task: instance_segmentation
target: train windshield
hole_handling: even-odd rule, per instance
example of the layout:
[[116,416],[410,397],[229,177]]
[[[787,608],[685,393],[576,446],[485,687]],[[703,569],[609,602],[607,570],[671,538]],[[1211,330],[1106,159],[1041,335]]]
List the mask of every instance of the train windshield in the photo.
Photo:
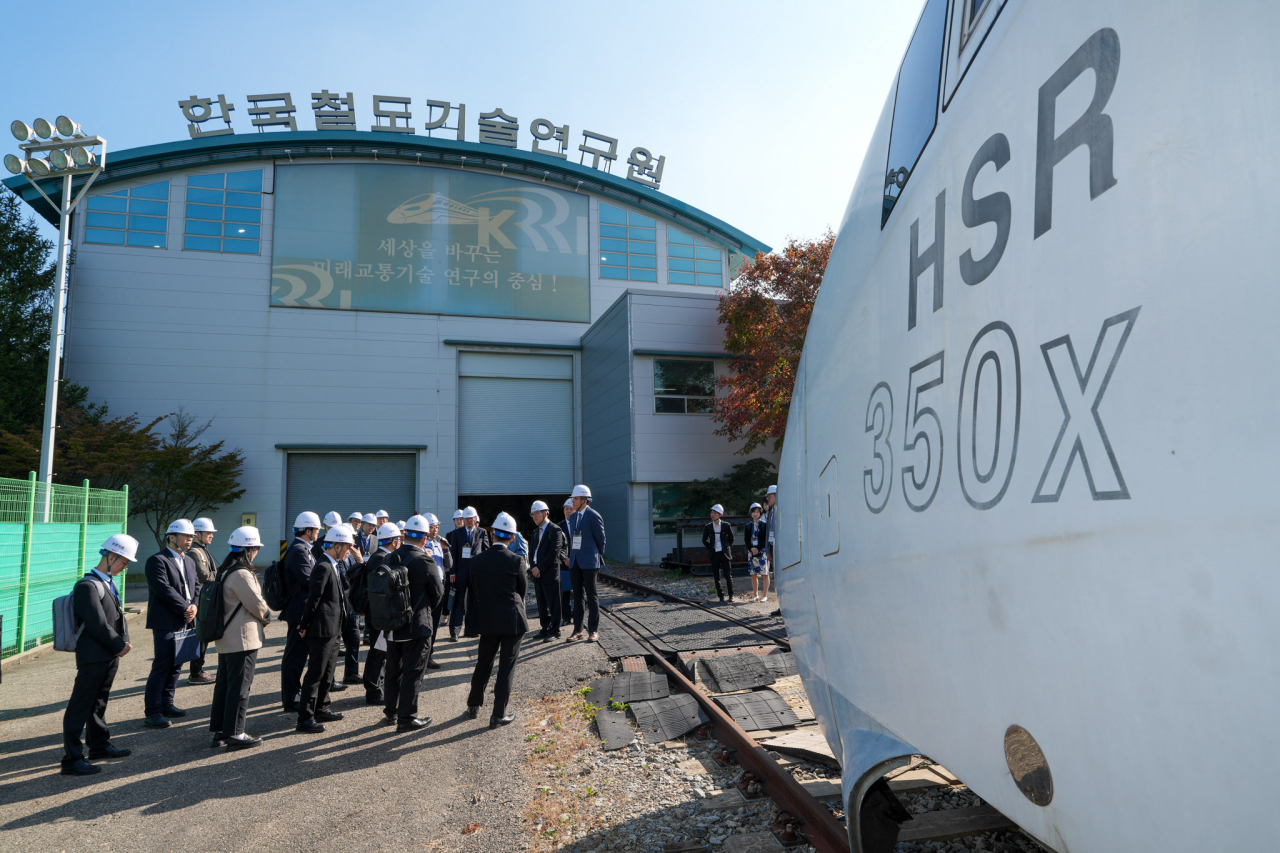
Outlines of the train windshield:
[[918,24],[900,70],[891,133],[882,212],[882,228],[887,220],[936,125],[947,5],[946,0],[929,0]]

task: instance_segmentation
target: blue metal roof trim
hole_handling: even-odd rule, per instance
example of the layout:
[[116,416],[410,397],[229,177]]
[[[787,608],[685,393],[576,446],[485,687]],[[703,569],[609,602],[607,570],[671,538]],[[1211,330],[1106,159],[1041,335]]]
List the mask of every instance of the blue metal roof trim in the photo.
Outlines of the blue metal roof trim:
[[[685,227],[691,226],[748,255],[771,251],[770,247],[707,213],[633,181],[589,167],[532,152],[479,143],[463,142],[417,135],[364,131],[280,131],[207,137],[138,147],[108,154],[108,165],[94,186],[151,175],[208,165],[252,160],[324,157],[367,157],[394,162],[419,162],[425,165],[447,165],[505,171],[521,177],[536,177],[610,197]],[[3,182],[47,221],[57,225],[57,215],[23,176],[12,176]],[[39,182],[46,193],[56,192],[57,177],[50,177]],[[86,178],[72,180],[76,190]]]

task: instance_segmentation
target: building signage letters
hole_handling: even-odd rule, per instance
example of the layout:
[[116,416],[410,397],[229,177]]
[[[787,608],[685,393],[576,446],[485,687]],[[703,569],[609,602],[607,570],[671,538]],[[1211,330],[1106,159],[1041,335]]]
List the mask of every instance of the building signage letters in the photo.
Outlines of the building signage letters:
[[[222,93],[213,98],[193,96],[177,103],[188,123],[188,131],[192,138],[233,134],[231,114],[236,108]],[[310,94],[316,130],[357,130],[353,93],[334,93],[326,89]],[[297,130],[296,107],[289,93],[247,95],[251,125],[261,132],[273,127]],[[372,95],[371,109],[374,120],[368,130],[415,135],[411,97]],[[426,121],[422,127],[430,137],[437,130],[454,136],[459,141],[466,141],[466,105],[428,99],[423,102],[426,108]],[[482,144],[518,148],[519,119],[496,107],[492,112],[481,112],[477,123],[478,141]],[[530,122],[531,152],[567,160],[570,142],[570,125],[557,125],[544,117]],[[618,139],[591,130],[582,130],[579,160],[583,166],[588,155],[592,158],[591,168],[610,172],[618,154]],[[665,165],[665,156],[654,157],[647,148],[636,146],[627,159],[627,179],[659,190]]]

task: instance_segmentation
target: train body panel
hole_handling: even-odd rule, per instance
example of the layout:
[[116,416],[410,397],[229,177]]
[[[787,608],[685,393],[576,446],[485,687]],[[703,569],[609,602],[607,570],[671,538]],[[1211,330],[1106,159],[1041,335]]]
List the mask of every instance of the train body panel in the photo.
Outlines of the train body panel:
[[[886,167],[895,132],[909,138],[909,105],[891,91],[843,220],[811,322],[779,472],[779,590],[802,672],[827,739],[845,759],[847,793],[873,761],[858,754],[870,737],[895,739],[943,764],[1054,850],[1203,850],[1269,846],[1280,824],[1264,783],[1280,756],[1273,718],[1280,701],[1279,659],[1280,521],[1276,500],[1280,291],[1270,249],[1280,218],[1274,194],[1280,167],[1269,149],[1280,112],[1280,8],[1267,3],[1042,3],[988,0],[964,58],[957,41],[973,10],[962,0],[931,0],[922,14],[917,40],[934,15],[945,15],[936,125],[917,159],[890,189],[896,201],[885,219]],[[1038,806],[1014,784],[1004,751],[1010,726],[1024,727],[1043,750],[1052,780],[1052,800]]]

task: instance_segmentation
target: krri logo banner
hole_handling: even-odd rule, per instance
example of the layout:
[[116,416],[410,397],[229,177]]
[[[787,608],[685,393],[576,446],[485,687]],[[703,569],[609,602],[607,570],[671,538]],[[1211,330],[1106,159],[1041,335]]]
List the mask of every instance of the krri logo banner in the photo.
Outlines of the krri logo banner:
[[365,310],[589,322],[588,200],[586,196],[498,176],[407,165],[284,165],[276,168],[272,305],[343,310]]

